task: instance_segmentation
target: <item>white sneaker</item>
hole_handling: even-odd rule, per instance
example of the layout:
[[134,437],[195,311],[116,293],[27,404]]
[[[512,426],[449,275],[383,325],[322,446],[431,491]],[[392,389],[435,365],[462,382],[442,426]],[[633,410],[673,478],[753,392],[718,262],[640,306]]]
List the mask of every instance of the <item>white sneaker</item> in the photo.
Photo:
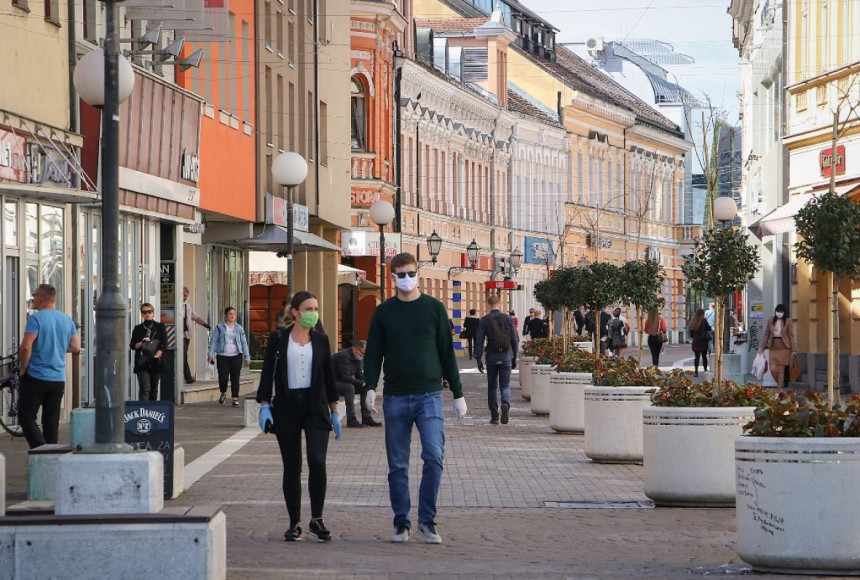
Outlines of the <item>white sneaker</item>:
[[442,537],[437,533],[436,524],[432,522],[427,523],[419,523],[418,527],[418,531],[423,534],[425,543],[434,544],[442,544]]
[[405,543],[408,541],[410,534],[410,529],[405,526],[397,526],[392,537],[391,542],[394,543]]

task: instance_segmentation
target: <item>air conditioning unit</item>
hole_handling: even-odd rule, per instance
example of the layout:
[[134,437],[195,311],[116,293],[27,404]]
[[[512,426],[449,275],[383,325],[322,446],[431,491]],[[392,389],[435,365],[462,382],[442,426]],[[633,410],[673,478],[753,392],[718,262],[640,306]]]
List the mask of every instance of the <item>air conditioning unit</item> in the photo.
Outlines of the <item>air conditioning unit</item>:
[[586,45],[587,49],[591,52],[598,52],[604,50],[604,43],[602,37],[595,37],[586,39]]

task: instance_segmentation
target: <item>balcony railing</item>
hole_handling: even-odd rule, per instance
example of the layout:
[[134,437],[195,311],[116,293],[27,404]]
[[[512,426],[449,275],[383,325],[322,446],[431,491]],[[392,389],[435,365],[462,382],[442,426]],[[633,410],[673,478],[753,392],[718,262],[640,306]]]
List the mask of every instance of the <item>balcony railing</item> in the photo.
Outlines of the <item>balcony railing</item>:
[[351,158],[351,173],[352,179],[374,179],[374,170],[375,152],[353,152]]

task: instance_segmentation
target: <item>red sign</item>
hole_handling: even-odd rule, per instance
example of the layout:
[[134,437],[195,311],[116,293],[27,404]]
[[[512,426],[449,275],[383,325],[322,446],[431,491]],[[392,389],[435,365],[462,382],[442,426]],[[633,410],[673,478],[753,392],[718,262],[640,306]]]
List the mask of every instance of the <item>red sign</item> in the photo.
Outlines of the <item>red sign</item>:
[[[822,177],[831,177],[831,167],[834,162],[832,152],[832,148],[828,148],[821,151],[819,155],[820,172]],[[836,175],[843,175],[846,171],[846,166],[845,147],[842,145],[838,145],[836,149],[835,165]]]
[[505,280],[506,281],[486,281],[484,282],[486,289],[507,290],[516,290],[520,288],[517,282]]

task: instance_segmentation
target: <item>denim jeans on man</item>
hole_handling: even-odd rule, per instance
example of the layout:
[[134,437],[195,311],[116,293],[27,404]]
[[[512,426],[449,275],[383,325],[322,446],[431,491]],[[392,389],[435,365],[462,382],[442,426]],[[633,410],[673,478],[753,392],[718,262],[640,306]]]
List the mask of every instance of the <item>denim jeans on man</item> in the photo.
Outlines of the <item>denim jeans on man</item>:
[[501,403],[510,405],[510,394],[511,360],[506,361],[492,362],[487,363],[486,370],[488,381],[488,406],[491,414],[491,418],[499,418],[499,404],[497,396],[497,390],[501,392]]
[[422,446],[423,469],[419,492],[418,523],[434,522],[436,512],[436,503],[443,469],[444,447],[445,442],[442,391],[411,395],[386,395],[383,403],[386,437],[386,446],[389,468],[388,478],[391,504],[394,512],[394,527],[405,526],[411,528],[409,516],[411,508],[408,474],[413,423],[417,426]]

